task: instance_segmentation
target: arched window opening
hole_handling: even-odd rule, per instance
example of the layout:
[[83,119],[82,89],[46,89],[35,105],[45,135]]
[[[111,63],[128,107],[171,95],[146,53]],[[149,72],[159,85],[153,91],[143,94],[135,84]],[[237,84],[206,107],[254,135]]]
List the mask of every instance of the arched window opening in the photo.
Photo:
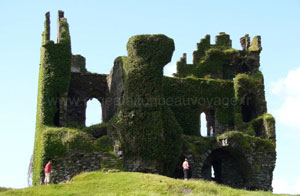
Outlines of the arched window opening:
[[207,126],[207,122],[206,115],[203,111],[200,115],[200,135],[204,137],[207,137],[208,135]]
[[101,103],[96,99],[94,98],[90,100],[89,99],[86,105],[86,115],[85,126],[89,126],[97,124],[100,124],[102,121],[102,112]]

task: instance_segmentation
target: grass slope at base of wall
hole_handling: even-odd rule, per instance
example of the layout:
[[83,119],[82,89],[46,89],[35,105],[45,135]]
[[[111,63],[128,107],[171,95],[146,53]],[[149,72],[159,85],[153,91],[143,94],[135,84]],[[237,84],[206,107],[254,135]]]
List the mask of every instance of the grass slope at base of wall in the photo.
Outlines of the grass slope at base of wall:
[[[208,196],[258,196],[269,196],[274,195],[270,192],[258,191],[248,191],[241,189],[235,189],[222,185],[217,184],[213,182],[209,182],[201,180],[190,180],[186,181],[153,174],[149,174],[130,172],[116,172],[115,170],[111,172],[104,173],[100,172],[96,172],[84,173],[74,177],[70,183],[62,184],[55,184],[47,186],[43,185],[17,190],[12,190],[0,193],[0,196],[8,196],[12,195],[25,196],[31,195],[38,196],[47,196],[60,195],[69,196],[73,195],[82,196],[107,195],[138,196],[145,195],[157,196],[161,195],[170,196],[182,196],[186,195],[193,196],[203,195]],[[285,195],[277,195],[281,196]]]

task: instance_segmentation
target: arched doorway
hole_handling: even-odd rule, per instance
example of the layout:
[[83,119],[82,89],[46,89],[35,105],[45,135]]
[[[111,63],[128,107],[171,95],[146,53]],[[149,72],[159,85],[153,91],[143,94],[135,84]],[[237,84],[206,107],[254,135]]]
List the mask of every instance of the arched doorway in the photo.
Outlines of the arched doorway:
[[236,188],[245,188],[248,180],[248,173],[250,170],[249,166],[243,155],[236,152],[229,147],[223,147],[212,151],[205,161],[202,168],[202,177],[206,180],[215,181],[218,183],[227,185]]
[[101,103],[95,98],[91,98],[93,99],[88,100],[86,104],[86,115],[85,126],[89,126],[97,124],[100,124],[102,121],[102,110]]
[[[170,176],[176,179],[183,179],[184,177],[182,165],[186,157],[182,155],[179,160],[177,164],[177,166],[173,174],[173,176]],[[191,164],[189,164],[190,168],[188,172],[188,178],[190,179],[192,176],[193,169]]]

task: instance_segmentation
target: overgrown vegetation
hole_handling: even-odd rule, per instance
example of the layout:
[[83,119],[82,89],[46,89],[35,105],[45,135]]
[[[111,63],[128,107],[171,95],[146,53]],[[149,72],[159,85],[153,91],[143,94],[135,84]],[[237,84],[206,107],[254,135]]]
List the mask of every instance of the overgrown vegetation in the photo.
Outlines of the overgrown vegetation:
[[250,53],[250,51],[240,51],[233,49],[229,35],[224,33],[220,33],[220,34],[216,36],[216,44],[210,44],[210,36],[208,35],[204,38],[199,41],[201,42],[197,44],[197,48],[193,55],[193,64],[187,64],[185,58],[181,58],[177,63],[177,73],[173,75],[177,77],[181,77],[194,76],[200,78],[217,78],[228,79],[232,80],[237,73],[244,72],[248,71],[248,67],[242,63],[247,57]]
[[223,125],[227,127],[232,127],[234,119],[233,113],[233,109],[235,102],[234,95],[233,82],[229,80],[213,79],[209,79],[190,77],[185,78],[163,77],[163,83],[164,103],[170,107],[174,113],[178,122],[183,129],[185,134],[190,135],[199,135],[200,113],[207,110],[212,109],[216,110],[216,117],[219,122]]
[[163,68],[171,59],[174,48],[174,44],[173,40],[163,35],[139,35],[130,38],[127,45],[128,57],[119,59],[122,63],[125,75],[124,88],[124,103],[119,108],[119,112],[112,121],[115,131],[119,133],[120,142],[125,158],[131,160],[143,160],[144,167],[156,165],[157,170],[161,173],[168,175],[174,170],[176,162],[180,154],[181,146],[181,140],[180,135],[182,131],[176,120],[174,115],[168,106],[157,104],[163,98],[162,89]]
[[[248,51],[240,51],[232,49],[229,35],[222,33],[218,36],[215,45],[211,45],[209,35],[202,39],[194,53],[194,65],[187,64],[185,55],[177,64],[178,72],[175,78],[163,77],[163,68],[171,59],[175,47],[173,40],[163,35],[140,35],[131,37],[127,45],[128,57],[118,57],[115,62],[120,64],[124,72],[123,76],[124,93],[116,115],[107,123],[92,126],[87,128],[77,122],[65,122],[64,115],[66,105],[60,102],[61,98],[66,98],[70,82],[72,57],[82,72],[86,72],[84,58],[80,55],[72,56],[69,30],[67,20],[60,17],[58,44],[50,40],[50,15],[46,14],[45,28],[42,42],[35,143],[33,184],[38,186],[45,162],[54,158],[63,158],[71,152],[81,153],[102,152],[106,155],[101,162],[101,170],[106,171],[113,166],[112,162],[117,163],[117,169],[122,169],[122,163],[113,153],[114,148],[123,155],[124,163],[140,165],[142,169],[137,171],[155,172],[169,176],[175,171],[176,165],[183,151],[197,159],[204,153],[210,153],[213,147],[219,140],[226,139],[235,143],[244,150],[254,152],[275,152],[275,120],[271,115],[265,114],[266,106],[262,73],[258,71],[259,63],[255,62],[247,64],[245,59],[250,55],[257,55],[260,51],[260,37],[256,38]],[[174,195],[203,193],[197,186],[204,182],[191,181],[187,183],[153,175],[120,173],[116,174],[91,173],[74,178],[74,182],[79,182],[78,187],[87,182],[79,180],[82,179],[88,181],[94,176],[100,180],[107,178],[102,188],[108,190],[104,185],[114,182],[119,178],[134,185],[139,185],[135,182],[124,178],[130,175],[133,179],[144,178],[160,178],[160,183],[148,184],[138,184],[145,188],[146,192],[135,191],[134,194],[157,194]],[[208,124],[217,125],[215,137],[199,137],[200,112],[210,113]],[[53,189],[70,191],[66,194],[78,194],[69,190],[71,186],[79,194],[89,193],[83,189],[77,190],[72,183],[65,185],[52,185]],[[222,193],[218,188],[204,193],[217,195]],[[39,190],[39,187],[24,190],[24,191]],[[254,164],[255,171],[262,167]],[[151,193],[147,186],[152,187],[155,191]],[[245,104],[245,100],[250,100],[250,104]],[[52,188],[44,187],[51,192]],[[218,132],[226,132],[218,136]],[[118,182],[119,186],[126,185]],[[96,183],[91,180],[92,186]],[[111,179],[114,174],[116,179]],[[235,129],[240,131],[230,131]]]
[[95,137],[96,138],[98,138],[102,136],[107,134],[107,129],[109,125],[108,123],[102,123],[94,125],[87,127],[83,128],[80,130],[91,135]]
[[39,184],[43,166],[47,160],[45,156],[44,144],[42,141],[42,136],[47,126],[51,126],[58,125],[58,105],[60,96],[63,96],[68,90],[71,74],[70,70],[72,58],[71,49],[71,44],[68,24],[66,19],[61,19],[59,24],[61,29],[59,37],[60,41],[58,44],[50,40],[50,14],[47,12],[45,22],[45,28],[42,39],[41,56],[39,77],[38,98],[35,141],[34,154],[34,169],[33,184]]
[[183,152],[193,155],[193,156],[195,159],[199,158],[199,156],[211,149],[214,143],[215,145],[216,141],[216,138],[214,137],[203,137],[187,135],[183,135]]
[[218,141],[225,138],[229,140],[228,142],[232,141],[239,145],[243,150],[248,150],[254,152],[274,152],[275,150],[275,145],[274,141],[268,139],[264,139],[257,137],[250,136],[246,134],[239,131],[229,131],[217,136],[217,141]]
[[[238,74],[235,78],[234,83],[235,97],[238,103],[235,107],[235,124],[238,130],[244,130],[251,135],[262,136],[257,131],[259,127],[257,126],[262,126],[262,120],[264,123],[269,122],[269,130],[271,130],[270,121],[274,126],[275,121],[271,114],[265,114],[266,110],[266,103],[264,95],[264,89],[263,76],[260,71],[255,71],[252,75],[244,74]],[[263,136],[270,138],[275,137],[274,133],[269,132],[268,136]],[[242,111],[243,106],[248,107],[248,111]],[[242,113],[247,114],[247,115],[242,116]]]

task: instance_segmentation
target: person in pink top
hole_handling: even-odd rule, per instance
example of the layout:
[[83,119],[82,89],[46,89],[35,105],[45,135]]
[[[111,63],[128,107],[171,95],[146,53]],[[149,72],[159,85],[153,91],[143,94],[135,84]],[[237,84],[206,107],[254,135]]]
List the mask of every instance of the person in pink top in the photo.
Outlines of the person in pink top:
[[214,130],[212,126],[210,126],[210,136],[213,137],[214,135]]
[[46,165],[44,170],[45,176],[44,182],[47,186],[48,185],[50,184],[51,176],[50,177],[51,171],[51,163],[53,162],[49,161]]
[[184,176],[184,180],[187,180],[188,177],[189,165],[187,158],[185,158],[185,160],[182,165],[183,169]]

